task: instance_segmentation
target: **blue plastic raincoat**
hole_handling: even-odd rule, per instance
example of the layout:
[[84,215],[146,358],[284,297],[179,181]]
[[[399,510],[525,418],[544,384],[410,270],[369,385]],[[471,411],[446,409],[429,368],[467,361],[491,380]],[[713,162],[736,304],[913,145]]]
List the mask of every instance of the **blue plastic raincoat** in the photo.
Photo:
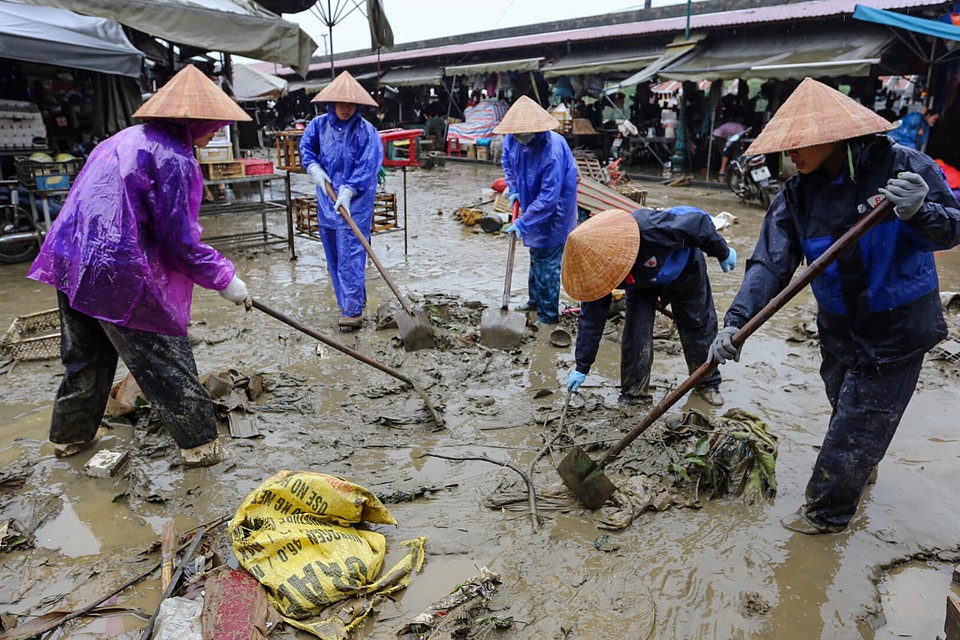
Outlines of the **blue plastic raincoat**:
[[533,248],[550,248],[564,244],[567,237],[577,224],[577,168],[568,144],[563,137],[554,132],[540,132],[527,145],[521,144],[511,135],[504,136],[502,164],[509,191],[518,194],[522,213],[516,224],[521,232],[524,245]]
[[193,154],[193,140],[222,126],[222,122],[157,121],[127,128],[97,145],[75,182],[27,277],[55,287],[67,295],[72,308],[88,315],[127,328],[169,335],[186,335],[194,283],[209,289],[224,290],[234,276],[234,265],[215,250],[200,241],[202,229],[198,221],[203,182],[200,167]]
[[[340,187],[345,185],[355,193],[350,206],[351,216],[360,228],[369,233],[371,223],[377,183],[377,175],[383,159],[382,143],[374,126],[363,118],[359,107],[350,119],[343,121],[336,117],[332,103],[328,108],[328,113],[313,119],[307,126],[300,143],[301,162],[305,170],[312,164],[319,164],[331,179],[334,192],[339,193]],[[323,227],[349,230],[348,225],[333,208],[333,200],[317,186],[319,226]]]

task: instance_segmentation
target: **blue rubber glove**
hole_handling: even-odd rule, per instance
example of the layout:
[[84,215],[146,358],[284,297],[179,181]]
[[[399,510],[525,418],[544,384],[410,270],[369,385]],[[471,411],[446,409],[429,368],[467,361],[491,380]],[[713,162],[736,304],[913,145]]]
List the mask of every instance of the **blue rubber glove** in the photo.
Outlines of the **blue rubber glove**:
[[507,228],[506,233],[515,233],[517,240],[521,239],[522,235],[521,229],[516,225],[518,224],[514,223]]
[[572,392],[576,392],[585,380],[586,376],[587,375],[574,369],[569,373],[567,384],[567,388]]
[[735,269],[737,261],[737,253],[733,247],[728,247],[729,251],[728,255],[726,259],[720,261],[720,265],[724,273]]
[[350,204],[354,194],[353,190],[344,185],[340,187],[337,199],[334,205],[334,210],[339,212],[339,207],[343,206],[350,214]]
[[508,203],[511,208],[512,208],[514,203],[519,201],[519,195],[516,193],[510,193],[508,197]]

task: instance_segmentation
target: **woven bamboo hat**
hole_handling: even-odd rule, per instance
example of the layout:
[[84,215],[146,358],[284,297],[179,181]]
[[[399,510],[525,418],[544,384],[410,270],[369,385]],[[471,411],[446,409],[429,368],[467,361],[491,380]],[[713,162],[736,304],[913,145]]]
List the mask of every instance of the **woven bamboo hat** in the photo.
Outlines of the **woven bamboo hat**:
[[842,93],[808,77],[804,79],[784,103],[746,151],[747,155],[766,154],[834,142],[891,130],[895,125]]
[[636,261],[641,240],[638,226],[632,215],[624,210],[614,209],[598,213],[575,229],[568,237],[563,252],[561,278],[564,289],[575,299],[588,302],[599,299],[608,294],[627,276]]
[[138,109],[134,116],[141,119],[166,118],[176,118],[225,121],[250,121],[251,117],[231,98],[225,93],[201,71],[192,65],[187,65],[175,75],[160,89]]
[[339,102],[378,107],[377,103],[352,75],[348,71],[344,71],[315,96],[311,102],[318,103],[334,103]]
[[499,124],[492,130],[496,134],[538,133],[553,130],[560,126],[560,122],[529,97],[521,96],[509,109]]

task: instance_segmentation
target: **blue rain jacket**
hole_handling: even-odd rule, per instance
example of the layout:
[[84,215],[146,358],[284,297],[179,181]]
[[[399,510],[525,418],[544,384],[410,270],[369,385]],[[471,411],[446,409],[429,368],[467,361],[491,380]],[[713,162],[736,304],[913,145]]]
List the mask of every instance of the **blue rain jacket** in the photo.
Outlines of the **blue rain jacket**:
[[[929,126],[925,121],[923,115],[919,112],[912,112],[905,115],[899,122],[899,126],[895,129],[886,133],[886,135],[892,138],[895,142],[908,147],[916,149],[922,147],[925,142],[929,132]],[[918,146],[918,139],[922,130],[922,135]]]
[[[670,286],[680,276],[695,257],[694,251],[701,251],[719,260],[725,260],[729,254],[729,247],[706,212],[693,206],[680,206],[661,211],[640,209],[631,212],[640,230],[640,245],[635,263],[630,272],[633,280],[631,284],[622,283],[617,287],[628,291]],[[575,358],[578,372],[588,373],[597,353],[612,299],[609,294],[598,300],[581,303]],[[712,296],[703,295],[703,304],[712,304]],[[708,290],[709,282],[704,279],[703,292]],[[711,310],[704,308],[700,316],[705,317]]]
[[927,155],[894,143],[882,134],[849,141],[854,167],[853,178],[846,166],[838,179],[831,181],[819,172],[791,177],[774,200],[765,217],[753,256],[747,262],[742,286],[725,317],[725,326],[741,327],[788,284],[803,258],[810,264],[877,202],[878,189],[901,170],[919,173],[930,189],[926,200],[909,223],[891,213],[862,237],[859,242],[811,283],[819,307],[818,322],[822,347],[849,367],[874,366],[898,362],[925,352],[947,336],[939,295],[933,251],[947,249],[960,243],[960,208],[937,166]]
[[[377,175],[383,159],[382,143],[374,126],[362,118],[359,107],[349,120],[343,121],[337,117],[331,103],[326,114],[315,118],[307,125],[300,143],[301,162],[305,170],[311,165],[318,163],[330,178],[335,194],[343,184],[353,190],[354,194],[350,207],[351,216],[361,229],[370,228],[377,184]],[[348,225],[333,208],[334,201],[317,186],[319,227],[349,229]]]
[[503,144],[502,165],[510,193],[518,193],[522,213],[517,222],[525,246],[535,248],[551,248],[564,244],[567,237],[577,224],[577,168],[569,146],[562,136],[554,132],[542,132],[536,134],[529,144],[523,145],[511,135],[506,135]]

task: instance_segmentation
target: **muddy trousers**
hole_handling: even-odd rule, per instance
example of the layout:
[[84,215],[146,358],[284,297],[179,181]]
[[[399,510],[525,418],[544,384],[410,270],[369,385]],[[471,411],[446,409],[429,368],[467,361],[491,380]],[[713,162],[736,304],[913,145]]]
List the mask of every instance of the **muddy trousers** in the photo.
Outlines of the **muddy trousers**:
[[849,368],[823,349],[821,375],[833,410],[825,437],[806,490],[805,513],[817,522],[845,528],[856,511],[860,497],[872,471],[884,456],[915,389],[923,361],[923,355],[869,372]]
[[[621,395],[639,398],[649,396],[648,389],[653,358],[653,334],[657,299],[665,306],[669,305],[674,317],[688,369],[690,374],[706,361],[709,347],[717,335],[717,316],[702,254],[698,250],[678,278],[668,285],[638,288],[627,286],[625,298],[625,316],[621,339]],[[707,380],[698,386],[717,389],[721,382],[720,370],[716,367]]]
[[[318,230],[324,250],[328,268],[337,302],[343,316],[354,317],[361,316],[366,299],[365,282],[366,253],[362,245],[350,228],[336,228],[320,227]],[[355,219],[356,222],[369,243],[372,220]]]
[[57,292],[61,318],[61,357],[65,372],[55,400],[51,422],[50,441],[60,444],[88,441],[94,437],[104,414],[120,357],[124,361],[146,397],[162,419],[180,448],[193,448],[212,441],[218,437],[213,405],[208,394],[199,381],[193,354],[187,336],[171,336],[130,329],[96,319],[71,308],[65,294]]
[[559,302],[561,265],[564,244],[548,248],[530,248],[530,262],[528,282],[529,301],[537,307],[537,322],[553,324],[559,322]]

